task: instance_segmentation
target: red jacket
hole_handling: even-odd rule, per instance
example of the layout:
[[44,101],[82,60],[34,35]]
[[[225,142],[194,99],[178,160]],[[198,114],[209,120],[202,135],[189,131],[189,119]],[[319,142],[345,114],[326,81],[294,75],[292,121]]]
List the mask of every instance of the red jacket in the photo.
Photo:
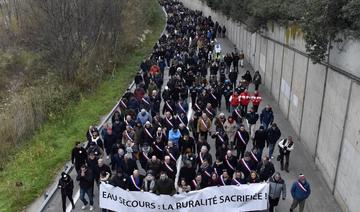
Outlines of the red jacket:
[[233,107],[237,107],[238,106],[240,102],[239,101],[239,96],[235,94],[232,94],[230,98],[230,105]]
[[262,97],[258,94],[254,94],[254,96],[251,96],[251,100],[253,105],[255,106],[259,106],[262,100]]
[[242,105],[246,105],[246,106],[248,105],[250,101],[250,97],[248,92],[246,91],[245,91],[241,93],[240,96],[240,104]]

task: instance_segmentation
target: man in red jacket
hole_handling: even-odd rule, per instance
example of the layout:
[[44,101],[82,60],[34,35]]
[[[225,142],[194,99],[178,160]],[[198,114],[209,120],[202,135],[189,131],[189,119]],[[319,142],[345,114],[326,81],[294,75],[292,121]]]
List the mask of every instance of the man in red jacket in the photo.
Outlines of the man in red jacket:
[[253,105],[254,111],[257,112],[260,104],[262,100],[262,98],[259,93],[258,91],[255,91],[253,96],[251,96],[251,100]]
[[230,96],[229,100],[231,108],[231,112],[232,112],[238,107],[240,102],[239,101],[239,97],[237,92],[235,90],[231,96]]
[[250,102],[250,96],[247,89],[245,89],[240,95],[240,103],[242,116],[244,116],[247,112],[248,105]]

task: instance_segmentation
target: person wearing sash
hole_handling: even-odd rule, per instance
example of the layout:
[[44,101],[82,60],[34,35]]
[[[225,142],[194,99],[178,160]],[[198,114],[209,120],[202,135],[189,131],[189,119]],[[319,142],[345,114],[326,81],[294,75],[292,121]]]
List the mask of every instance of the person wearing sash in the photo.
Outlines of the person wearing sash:
[[198,190],[202,189],[206,187],[206,182],[202,179],[202,175],[201,173],[197,173],[196,177],[194,177],[196,178],[192,180],[190,184],[191,188],[192,191],[197,190]]
[[165,155],[166,155],[170,156],[171,160],[175,163],[176,163],[178,158],[179,158],[179,151],[177,147],[175,145],[174,147],[174,142],[171,140],[169,140],[166,147],[165,148]]
[[210,92],[209,93],[209,97],[208,101],[211,105],[214,110],[217,110],[215,109],[219,106],[218,103],[218,94],[216,93],[214,88],[211,88]]
[[243,172],[244,176],[247,179],[250,175],[250,173],[253,169],[254,171],[256,167],[254,163],[251,158],[251,153],[247,151],[244,155],[244,158],[240,159],[239,160],[237,169]]
[[294,144],[293,140],[291,136],[287,136],[289,137],[286,139],[282,139],[278,144],[280,155],[279,154],[279,159],[281,167],[281,170],[284,170],[284,156],[286,161],[285,164],[285,171],[288,172],[289,172],[289,159],[291,151],[294,149]]
[[211,137],[216,140],[215,141],[216,155],[219,155],[220,148],[224,145],[227,149],[229,141],[229,140],[227,136],[228,135],[224,133],[226,132],[221,128],[219,128],[217,132],[215,132]]
[[122,138],[122,143],[125,144],[128,140],[132,142],[135,142],[135,133],[133,128],[129,125],[127,127],[126,125],[126,129],[123,133]]
[[139,175],[139,171],[135,169],[133,172],[133,174],[129,176],[129,191],[141,191],[142,184],[142,180],[143,181],[141,176]]
[[177,172],[176,165],[171,159],[168,155],[164,157],[164,161],[162,167],[162,169],[161,170],[166,173],[168,177],[174,180],[175,180],[176,172]]
[[162,128],[163,126],[164,121],[162,117],[161,117],[159,113],[155,113],[157,114],[154,116],[153,115],[152,127],[153,125],[154,129],[158,129],[159,127]]
[[152,147],[154,155],[161,160],[163,159],[165,152],[165,143],[167,140],[167,139],[162,129],[160,128],[158,128],[155,134],[155,140],[152,144]]
[[232,185],[235,185],[240,186],[242,184],[246,184],[246,180],[243,173],[240,170],[236,170],[233,176],[233,178],[231,182]]
[[237,159],[240,159],[244,157],[244,154],[246,150],[247,145],[249,140],[249,134],[245,129],[244,125],[240,125],[240,129],[236,132],[234,141],[235,145],[235,148],[237,152]]
[[144,126],[143,130],[142,131],[142,135],[141,135],[142,137],[140,145],[144,145],[147,144],[147,145],[152,144],[155,140],[155,131],[150,122],[148,121],[147,121]]
[[250,174],[247,179],[247,183],[250,184],[255,183],[259,183],[261,182],[257,173],[255,172],[257,171],[251,171]]
[[190,148],[191,152],[195,152],[195,142],[194,138],[190,136],[187,134],[186,134],[182,136],[179,141],[179,152],[180,150],[181,154],[185,154],[185,152],[186,152],[188,148],[189,150]]
[[228,150],[223,160],[224,166],[227,171],[227,173],[231,176],[232,176],[236,169],[237,165],[237,160],[235,156],[233,155],[231,150]]
[[141,150],[142,151],[138,152],[138,158],[140,162],[142,168],[146,169],[147,167],[148,162],[151,158],[151,154],[150,151],[151,149],[149,145],[147,144],[145,144],[141,146]]
[[188,110],[188,106],[187,102],[180,98],[178,102],[175,107],[176,110],[176,114],[180,114],[182,113],[187,114]]
[[173,100],[170,100],[172,99],[166,100],[164,98],[164,104],[163,109],[162,111],[164,115],[166,112],[170,112],[173,116],[175,112],[175,105]]
[[210,103],[207,103],[206,107],[203,111],[203,113],[205,113],[212,123],[213,118],[216,116],[216,112]]
[[151,107],[150,105],[151,116],[154,117],[155,115],[160,113],[160,110],[161,98],[157,91],[158,90],[153,90],[152,93],[151,97],[150,95],[150,99]]
[[140,104],[140,108],[142,108],[146,110],[146,111],[150,111],[151,107],[151,103],[152,105],[150,98],[146,93],[144,96],[144,97],[141,98]]
[[269,183],[269,212],[274,212],[274,207],[276,207],[277,206],[281,196],[284,201],[286,198],[286,185],[285,181],[281,178],[281,176],[279,172],[277,172],[270,178]]
[[210,131],[211,125],[211,121],[208,117],[206,113],[203,113],[201,117],[202,118],[199,118],[197,125],[197,133],[205,140],[207,140],[207,136]]
[[200,167],[203,163],[206,159],[210,165],[212,162],[212,157],[210,153],[208,152],[208,148],[206,146],[202,146],[198,155],[198,166]]
[[225,168],[222,172],[222,173],[219,177],[219,186],[222,186],[231,185],[232,181],[226,169]]
[[193,116],[189,121],[189,130],[191,131],[196,142],[199,141],[199,134],[197,130],[197,125],[199,120],[199,116],[201,115],[201,112],[200,115],[199,114],[199,112],[195,112],[193,115]]
[[186,127],[188,125],[188,121],[187,117],[185,113],[180,113],[174,117],[176,117],[176,118],[175,122],[177,126],[184,125]]
[[223,161],[223,158],[217,157],[216,158],[216,159],[212,166],[213,172],[218,176],[220,175],[222,170],[226,168]]
[[270,161],[268,156],[263,156],[263,158],[261,162],[257,165],[257,172],[259,175],[260,181],[265,182],[263,181],[268,181],[269,178],[275,173],[275,169],[273,163]]
[[299,205],[299,212],[303,212],[304,210],[305,203],[306,199],[310,196],[311,192],[310,185],[303,174],[300,174],[297,181],[295,181],[292,185],[291,189],[291,193],[293,200],[290,209],[291,212]]
[[165,117],[164,117],[162,126],[166,128],[166,135],[167,137],[170,130],[171,129],[176,126],[175,119],[175,117],[174,119],[170,112],[166,112],[165,115]]
[[206,182],[208,182],[210,180],[212,171],[212,168],[207,160],[205,159],[204,161],[199,168],[199,170],[198,170],[202,175],[202,179]]

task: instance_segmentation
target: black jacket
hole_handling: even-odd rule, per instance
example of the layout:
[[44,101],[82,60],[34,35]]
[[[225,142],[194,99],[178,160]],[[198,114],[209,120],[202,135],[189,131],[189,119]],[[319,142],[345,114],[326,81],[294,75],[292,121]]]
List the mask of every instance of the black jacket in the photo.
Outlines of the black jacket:
[[84,176],[81,176],[81,170],[77,177],[77,181],[79,181],[80,188],[89,189],[93,187],[94,183],[94,179],[93,172],[89,169],[87,169]]
[[277,127],[274,129],[271,127],[267,129],[266,133],[267,139],[266,137],[267,144],[276,144],[276,143],[281,136],[281,132],[279,128]]
[[75,163],[75,166],[79,166],[75,168],[79,169],[80,167],[80,166],[85,164],[87,159],[87,153],[85,149],[86,148],[81,147],[79,148],[75,147],[74,149],[73,147],[72,153],[71,160],[74,165]]
[[67,175],[67,179],[66,180],[62,178],[60,178],[58,184],[58,188],[61,189],[61,194],[64,195],[70,195],[74,192],[73,191],[74,186],[73,181],[69,175]]
[[263,148],[265,147],[266,137],[266,131],[264,130],[257,130],[255,133],[254,139],[255,141],[255,146],[258,148]]
[[269,162],[263,166],[263,162],[262,161],[258,164],[257,168],[257,172],[259,175],[261,181],[266,181],[275,173],[275,169],[273,164],[270,162]]

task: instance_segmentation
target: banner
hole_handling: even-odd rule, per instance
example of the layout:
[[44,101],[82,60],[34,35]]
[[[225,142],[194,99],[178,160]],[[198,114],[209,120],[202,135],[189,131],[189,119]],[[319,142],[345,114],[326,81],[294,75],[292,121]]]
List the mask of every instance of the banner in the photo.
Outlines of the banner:
[[267,210],[269,186],[267,183],[261,183],[237,186],[232,186],[210,187],[197,191],[192,191],[185,194],[177,194],[172,196],[166,195],[157,195],[149,192],[133,191],[127,191],[111,185],[102,183],[100,187],[99,197],[100,207],[108,210],[125,212],[129,211],[134,212],[167,212],[171,211],[190,212],[200,211],[213,212],[225,211],[234,212],[246,211]]

